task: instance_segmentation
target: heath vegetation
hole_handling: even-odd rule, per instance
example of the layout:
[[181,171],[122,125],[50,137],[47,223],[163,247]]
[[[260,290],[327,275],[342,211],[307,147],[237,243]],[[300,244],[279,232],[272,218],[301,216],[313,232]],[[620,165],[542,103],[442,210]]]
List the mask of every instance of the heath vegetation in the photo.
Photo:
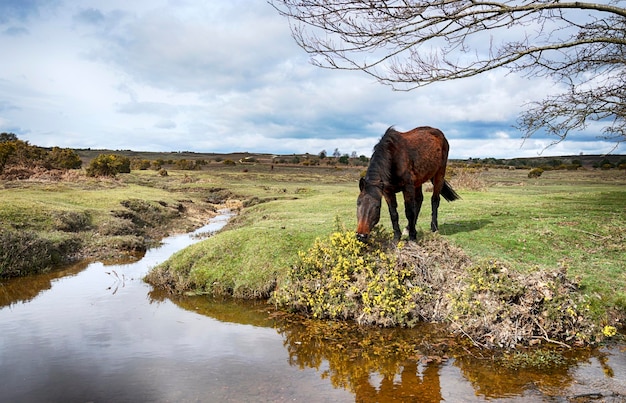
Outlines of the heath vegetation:
[[[387,238],[388,216],[384,208],[378,233],[372,242],[363,245],[354,238],[355,204],[363,164],[328,163],[331,158],[311,156],[293,163],[234,155],[225,157],[202,156],[202,163],[189,163],[193,154],[179,154],[184,163],[126,153],[131,165],[140,168],[129,173],[116,172],[114,176],[88,176],[85,168],[64,169],[58,161],[72,161],[74,154],[68,150],[38,150],[13,138],[2,143],[3,178],[0,182],[0,277],[14,276],[52,269],[77,258],[111,259],[140,253],[169,233],[195,229],[226,205],[240,212],[223,231],[184,250],[157,267],[147,277],[152,284],[174,292],[271,299],[277,305],[315,317],[354,321],[362,324],[382,326],[412,326],[419,321],[438,321],[481,346],[512,346],[542,343],[585,344],[616,336],[626,311],[625,234],[626,178],[617,157],[595,168],[584,158],[576,170],[560,169],[561,165],[573,165],[572,160],[534,163],[476,160],[452,163],[448,178],[463,198],[459,203],[441,203],[439,235],[428,232],[429,210],[428,193],[417,225],[422,229],[417,243],[392,244]],[[106,162],[128,161],[102,152],[85,159],[84,151],[81,157],[84,167]],[[544,169],[540,177],[528,177],[532,167]],[[21,156],[38,159],[36,164],[25,164]]]

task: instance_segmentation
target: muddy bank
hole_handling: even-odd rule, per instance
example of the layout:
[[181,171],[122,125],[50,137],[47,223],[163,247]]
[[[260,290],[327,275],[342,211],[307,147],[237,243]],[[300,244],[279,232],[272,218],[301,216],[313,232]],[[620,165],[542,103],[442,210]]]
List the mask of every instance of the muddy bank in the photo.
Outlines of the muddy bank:
[[89,213],[77,211],[66,211],[53,214],[51,228],[44,230],[33,230],[17,228],[0,228],[0,278],[16,277],[48,271],[64,265],[83,260],[115,261],[121,259],[133,259],[141,257],[148,248],[158,245],[161,239],[170,235],[189,232],[204,225],[223,208],[240,209],[241,201],[221,199],[212,195],[202,200],[181,199],[175,203],[160,201],[133,199],[122,200],[118,208],[110,211],[105,220],[95,224]]

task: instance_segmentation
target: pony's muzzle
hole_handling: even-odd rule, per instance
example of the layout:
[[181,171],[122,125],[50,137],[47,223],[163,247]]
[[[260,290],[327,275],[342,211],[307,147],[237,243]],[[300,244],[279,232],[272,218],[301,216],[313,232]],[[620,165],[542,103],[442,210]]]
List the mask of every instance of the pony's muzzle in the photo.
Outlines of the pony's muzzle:
[[358,233],[356,235],[357,240],[358,240],[364,243],[366,242],[368,238],[368,234],[364,234]]

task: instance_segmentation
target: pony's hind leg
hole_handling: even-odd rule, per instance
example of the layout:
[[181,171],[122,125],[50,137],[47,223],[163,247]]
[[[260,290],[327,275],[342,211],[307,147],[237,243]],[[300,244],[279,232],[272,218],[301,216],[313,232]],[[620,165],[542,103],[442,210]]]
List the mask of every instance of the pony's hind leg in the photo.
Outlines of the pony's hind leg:
[[440,202],[440,195],[438,194],[433,193],[433,195],[431,199],[432,213],[431,224],[431,231],[433,232],[437,232],[438,230],[438,209]]
[[[438,232],[438,210],[440,203],[440,194],[444,184],[444,174],[439,174],[432,180],[433,186],[433,193],[431,199],[432,214],[431,221],[431,232]],[[445,168],[443,172],[445,174]]]

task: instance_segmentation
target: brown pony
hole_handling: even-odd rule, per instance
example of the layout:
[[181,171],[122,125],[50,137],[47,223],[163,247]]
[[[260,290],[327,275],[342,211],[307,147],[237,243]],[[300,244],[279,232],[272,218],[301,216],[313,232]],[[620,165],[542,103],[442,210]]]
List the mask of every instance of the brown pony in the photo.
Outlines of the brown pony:
[[402,191],[404,198],[406,215],[408,222],[409,240],[416,240],[417,233],[415,226],[423,201],[422,184],[429,180],[433,183],[431,231],[438,231],[437,217],[441,194],[449,202],[460,198],[444,178],[446,169],[449,145],[444,135],[439,129],[428,127],[419,127],[405,133],[399,132],[390,127],[375,147],[365,177],[361,178],[359,185],[360,191],[357,201],[357,238],[365,242],[370,232],[380,219],[381,200],[383,196],[387,202],[394,232],[394,238],[399,241],[401,234],[398,219],[396,193]]

